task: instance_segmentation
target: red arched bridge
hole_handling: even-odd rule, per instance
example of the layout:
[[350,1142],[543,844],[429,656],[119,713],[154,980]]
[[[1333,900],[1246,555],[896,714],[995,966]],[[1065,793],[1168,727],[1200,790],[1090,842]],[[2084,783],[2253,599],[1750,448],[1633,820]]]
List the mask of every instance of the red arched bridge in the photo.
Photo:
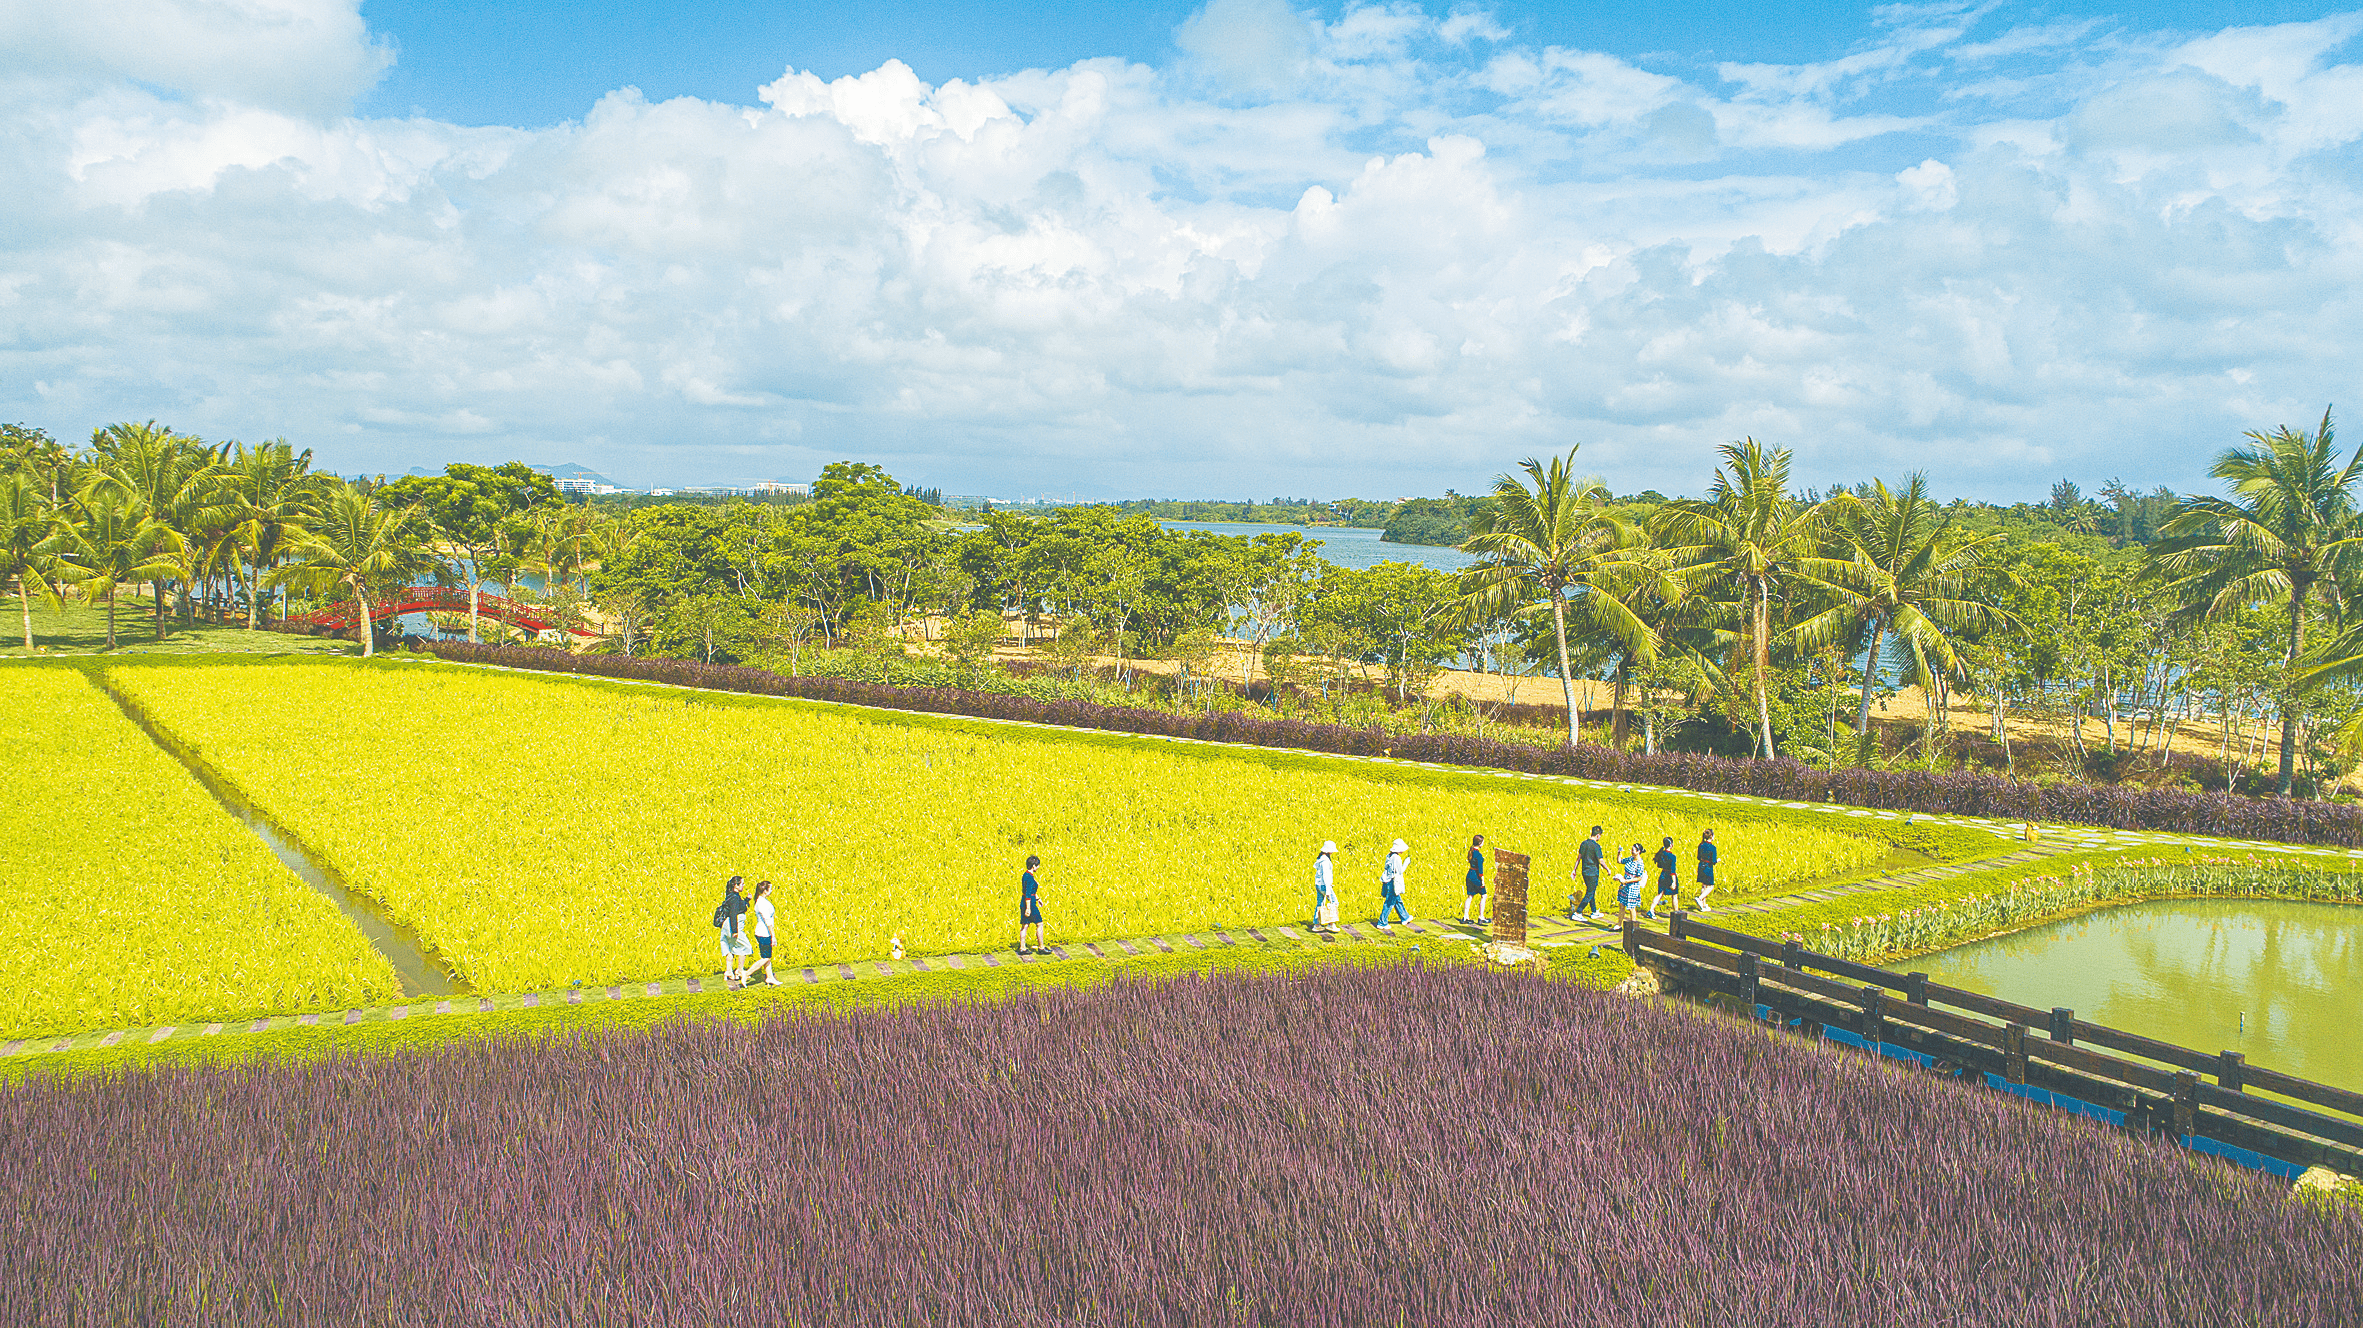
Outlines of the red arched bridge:
[[[414,612],[466,613],[470,609],[468,592],[464,587],[412,586],[383,601],[372,601],[369,616],[376,622]],[[479,615],[535,632],[545,631],[561,625],[546,609],[488,593],[479,593],[476,609]],[[346,600],[308,614],[295,616],[293,621],[336,630],[354,630],[358,619],[358,605]],[[593,636],[598,634],[583,626],[572,626],[565,629],[577,636]]]

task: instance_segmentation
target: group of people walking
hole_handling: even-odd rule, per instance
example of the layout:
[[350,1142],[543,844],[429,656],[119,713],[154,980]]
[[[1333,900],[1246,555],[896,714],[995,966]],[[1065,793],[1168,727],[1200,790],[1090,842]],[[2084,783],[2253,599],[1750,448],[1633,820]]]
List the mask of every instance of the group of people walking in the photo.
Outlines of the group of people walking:
[[773,968],[773,950],[776,926],[774,906],[770,898],[771,882],[758,881],[750,894],[742,894],[743,877],[734,875],[726,882],[725,895],[713,914],[724,959],[723,977],[734,986],[752,983],[758,970],[763,972],[766,985],[782,985]]
[[[1653,917],[1681,908],[1680,862],[1673,837],[1664,835],[1654,855],[1639,841],[1619,856],[1616,901],[1624,918]],[[1600,915],[1597,898],[1608,857],[1601,826],[1595,826],[1579,848],[1579,867],[1569,875],[1583,889],[1569,897],[1569,918],[1596,920]],[[1379,927],[1391,930],[1390,921],[1409,922],[1407,891],[1411,850],[1403,839],[1395,839],[1381,871]],[[1336,843],[1323,841],[1314,864],[1315,931],[1338,931],[1340,902],[1335,873]],[[1485,837],[1476,834],[1468,845],[1462,921],[1483,924],[1490,921]],[[1707,829],[1693,852],[1695,890],[1692,907],[1701,912],[1713,911],[1708,901],[1714,891],[1718,853],[1712,829]],[[1651,868],[1657,873],[1654,894],[1646,889]]]
[[[766,985],[781,985],[773,966],[775,918],[770,881],[758,881],[750,892],[742,892],[743,877],[733,875],[713,916],[724,961],[723,976],[735,986],[754,982],[759,971]],[[1653,855],[1638,841],[1619,856],[1616,900],[1624,920],[1680,909],[1679,859],[1669,835]],[[1570,875],[1582,891],[1569,897],[1569,918],[1595,920],[1600,916],[1597,898],[1609,855],[1597,824],[1578,849],[1579,866]],[[1411,921],[1407,900],[1412,848],[1399,837],[1391,842],[1380,876],[1380,929]],[[1028,855],[1019,881],[1018,953],[1044,951],[1039,856]],[[1314,862],[1314,931],[1339,932],[1341,904],[1335,870],[1336,842],[1323,841]],[[1485,838],[1475,834],[1468,846],[1462,921],[1484,924],[1490,921]],[[1712,829],[1703,831],[1694,854],[1694,909],[1709,912],[1718,855]],[[1654,895],[1645,890],[1649,872],[1654,867],[1657,879]]]
[[[1622,917],[1629,921],[1644,915],[1658,919],[1661,907],[1670,912],[1680,910],[1679,859],[1672,836],[1662,836],[1660,849],[1649,855],[1644,842],[1636,842],[1619,857],[1617,903]],[[1602,841],[1604,828],[1595,824],[1579,849],[1579,866],[1569,877],[1582,887],[1580,895],[1570,895],[1569,917],[1596,920],[1599,916],[1597,896],[1606,864],[1607,850]],[[1712,828],[1703,831],[1694,853],[1696,889],[1693,898],[1693,907],[1699,912],[1712,912],[1708,899],[1714,891],[1718,852]],[[1650,868],[1656,871],[1655,893],[1645,890]]]

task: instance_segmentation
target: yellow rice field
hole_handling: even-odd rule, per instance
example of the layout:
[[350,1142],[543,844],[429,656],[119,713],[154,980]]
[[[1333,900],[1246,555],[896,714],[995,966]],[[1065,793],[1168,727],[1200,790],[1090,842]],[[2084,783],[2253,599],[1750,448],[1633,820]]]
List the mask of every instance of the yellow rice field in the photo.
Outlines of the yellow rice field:
[[1017,877],[1029,852],[1045,859],[1043,900],[1052,941],[1280,923],[1310,916],[1310,866],[1320,840],[1336,839],[1346,918],[1376,916],[1380,859],[1396,836],[1413,844],[1413,914],[1459,912],[1468,835],[1533,855],[1537,906],[1561,904],[1578,842],[1595,821],[1626,842],[1672,834],[1685,859],[1701,828],[1717,826],[1727,898],[1866,866],[1887,852],[1884,841],[1765,815],[1708,817],[1671,799],[1597,797],[1558,785],[832,707],[415,664],[310,662],[114,668],[115,683],[362,889],[419,930],[477,988],[491,991],[714,970],[720,963],[710,916],[728,874],[774,881],[783,965],[883,955],[897,933],[914,953],[1010,945],[1015,940]]
[[0,1037],[364,1005],[398,995],[395,973],[335,906],[307,887],[77,670],[12,664],[0,671],[0,920]]

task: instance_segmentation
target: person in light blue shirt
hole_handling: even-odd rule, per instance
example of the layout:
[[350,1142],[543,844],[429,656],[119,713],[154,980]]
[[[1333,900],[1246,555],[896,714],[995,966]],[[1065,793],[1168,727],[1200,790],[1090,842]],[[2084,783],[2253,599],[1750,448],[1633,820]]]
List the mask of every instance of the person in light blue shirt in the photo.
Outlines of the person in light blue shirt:
[[1314,930],[1333,933],[1338,930],[1339,914],[1339,903],[1334,881],[1334,855],[1337,850],[1333,841],[1323,841],[1314,868],[1314,880],[1316,892]]
[[1624,921],[1636,921],[1644,906],[1643,889],[1646,869],[1644,844],[1636,842],[1620,860],[1621,877],[1618,900]]

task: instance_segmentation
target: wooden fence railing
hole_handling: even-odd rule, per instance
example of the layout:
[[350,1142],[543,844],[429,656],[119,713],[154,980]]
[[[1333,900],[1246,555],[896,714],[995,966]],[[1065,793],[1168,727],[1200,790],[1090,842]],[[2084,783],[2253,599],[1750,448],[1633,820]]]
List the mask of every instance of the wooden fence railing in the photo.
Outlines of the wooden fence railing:
[[1653,967],[1667,991],[1731,996],[1813,1036],[1825,1033],[1956,1076],[1983,1074],[1990,1085],[2138,1130],[2169,1134],[2189,1146],[2284,1173],[2319,1165],[2348,1174],[2363,1174],[2363,1094],[2248,1064],[2238,1051],[2207,1053],[2080,1020],[2066,1007],[2043,1010],[1928,981],[1926,973],[1897,973],[1701,923],[1677,911],[1666,936],[1627,922],[1622,947],[1635,962]]

